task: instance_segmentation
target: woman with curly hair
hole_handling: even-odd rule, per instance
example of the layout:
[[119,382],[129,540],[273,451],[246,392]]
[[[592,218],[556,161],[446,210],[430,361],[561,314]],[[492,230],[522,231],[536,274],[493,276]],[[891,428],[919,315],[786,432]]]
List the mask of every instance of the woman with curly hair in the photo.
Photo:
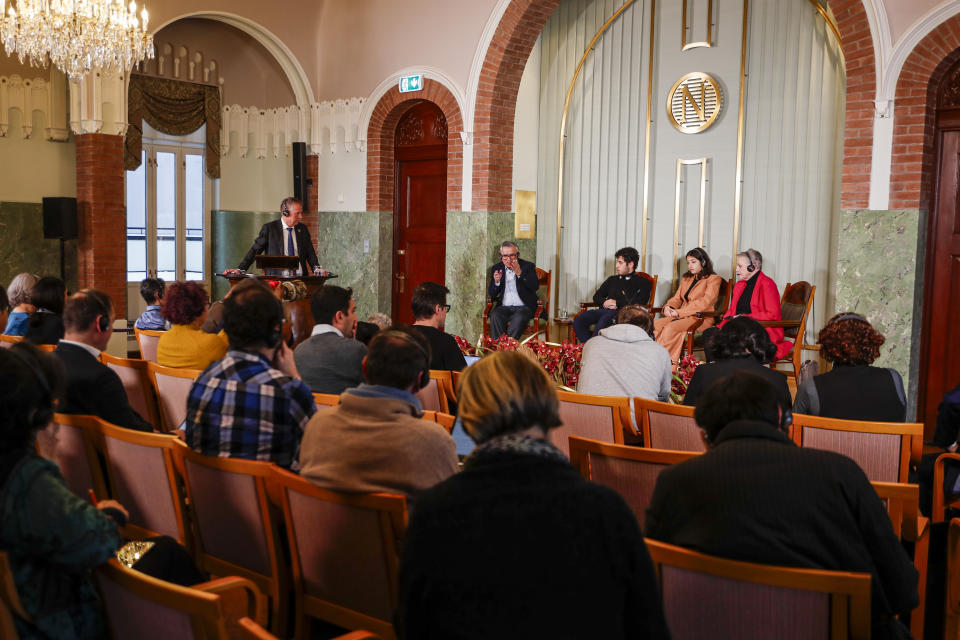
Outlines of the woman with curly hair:
[[228,341],[224,333],[210,334],[202,330],[209,306],[209,299],[205,290],[197,282],[175,282],[167,288],[162,313],[172,326],[159,340],[157,350],[157,362],[162,366],[203,370],[212,363],[221,360],[228,349]]
[[797,391],[794,412],[843,419],[896,422],[904,422],[906,407],[904,387],[900,374],[893,369],[870,366],[879,355],[880,347],[885,341],[885,337],[873,328],[866,318],[856,313],[842,313],[834,316],[820,331],[818,337],[822,356],[834,365],[832,370],[802,383]]
[[36,275],[24,272],[17,275],[11,282],[7,290],[7,295],[9,296],[10,312],[3,333],[6,335],[23,336],[27,329],[30,314],[35,310],[35,306],[31,303],[30,294],[33,287],[40,278]]

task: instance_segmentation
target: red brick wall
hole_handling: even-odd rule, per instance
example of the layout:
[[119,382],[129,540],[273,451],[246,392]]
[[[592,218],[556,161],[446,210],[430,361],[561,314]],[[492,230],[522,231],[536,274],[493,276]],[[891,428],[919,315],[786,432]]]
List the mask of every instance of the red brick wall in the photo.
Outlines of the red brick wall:
[[425,100],[432,102],[440,108],[446,118],[448,130],[447,167],[447,210],[457,210],[461,209],[463,148],[460,133],[463,129],[463,120],[455,98],[449,90],[439,82],[425,78],[423,91],[413,94],[400,94],[396,85],[383,95],[371,114],[367,136],[367,211],[393,211],[394,181],[395,130],[401,116],[418,101]]
[[308,196],[306,201],[303,205],[303,222],[308,228],[314,241],[317,241],[319,222],[318,212],[319,206],[318,180],[319,160],[319,155],[307,155],[306,160],[306,168],[308,180],[312,181],[312,184],[308,184],[307,189]]
[[78,258],[78,280],[81,288],[95,288],[111,296],[118,318],[126,315],[126,233],[123,152],[123,137],[100,134],[84,134],[76,137],[76,172],[79,227]]
[[939,25],[919,42],[904,63],[897,85],[895,97],[893,156],[890,185],[890,208],[924,208],[930,211],[934,179],[934,121],[937,90],[944,74],[960,57],[960,16],[955,16]]
[[846,114],[841,187],[841,208],[867,208],[869,200],[870,179],[873,140],[874,102],[876,94],[876,77],[874,48],[862,0],[830,0],[829,5],[834,14],[841,35],[846,66]]

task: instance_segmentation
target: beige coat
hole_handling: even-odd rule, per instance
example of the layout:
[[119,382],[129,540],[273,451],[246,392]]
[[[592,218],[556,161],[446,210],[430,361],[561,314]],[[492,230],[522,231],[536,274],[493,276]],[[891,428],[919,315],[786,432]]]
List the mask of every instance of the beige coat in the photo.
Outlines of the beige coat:
[[696,313],[707,313],[712,315],[705,319],[698,329],[703,330],[713,325],[712,313],[715,308],[722,279],[719,275],[713,274],[697,285],[690,293],[689,300],[685,302],[683,295],[691,285],[693,277],[689,275],[684,276],[676,292],[664,305],[676,309],[679,313],[679,318],[661,317],[654,322],[655,339],[669,351],[671,359],[674,363],[679,361],[686,332],[697,322]]

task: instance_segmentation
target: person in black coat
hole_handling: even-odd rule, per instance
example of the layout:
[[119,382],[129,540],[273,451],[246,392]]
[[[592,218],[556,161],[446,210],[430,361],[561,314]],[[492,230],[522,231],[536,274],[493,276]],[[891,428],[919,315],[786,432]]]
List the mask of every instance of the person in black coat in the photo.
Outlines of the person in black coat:
[[804,381],[798,388],[794,412],[842,419],[893,422],[904,422],[906,415],[906,399],[902,378],[896,370],[871,366],[879,355],[880,347],[885,341],[885,337],[873,328],[866,318],[856,313],[840,313],[831,318],[818,334],[818,342],[821,346],[821,356],[833,364],[832,370]]
[[686,392],[683,403],[688,406],[696,406],[699,399],[713,383],[737,371],[748,371],[763,378],[773,385],[783,410],[789,411],[792,405],[792,399],[787,382],[786,374],[763,366],[774,358],[777,348],[764,328],[754,319],[741,315],[727,322],[714,339],[714,348],[717,360],[697,367]]
[[535,265],[531,262],[520,259],[518,246],[508,240],[501,244],[500,251],[501,261],[489,269],[488,297],[496,304],[489,314],[489,336],[495,339],[505,334],[516,339],[520,337],[536,311],[539,282]]
[[35,344],[56,344],[64,335],[64,326],[62,320],[66,294],[66,288],[64,282],[59,278],[47,276],[39,279],[31,290],[30,296],[32,303],[36,308],[30,317],[24,339]]
[[414,317],[413,329],[424,335],[431,347],[431,355],[430,369],[438,370],[461,371],[466,367],[466,361],[454,337],[442,330],[450,306],[446,302],[446,297],[449,292],[448,287],[432,282],[423,282],[414,289],[411,300],[411,305]]
[[909,632],[893,615],[907,613],[918,604],[918,574],[895,534],[885,508],[863,471],[850,459],[835,452],[797,447],[786,435],[790,414],[782,409],[776,389],[762,377],[742,370],[716,383],[701,397],[694,414],[708,448],[705,454],[665,469],[659,476],[646,515],[646,534],[649,538],[730,559],[773,565],[871,573],[872,638],[909,638]]
[[560,424],[557,395],[546,372],[530,359],[515,351],[494,352],[465,370],[460,386],[459,412],[466,430],[479,445],[464,463],[464,470],[419,495],[406,532],[399,577],[399,604],[395,621],[398,638],[423,640],[515,638],[587,639],[669,638],[653,567],[636,519],[621,497],[610,489],[584,480],[563,454],[546,439],[548,430]]
[[254,261],[256,256],[263,253],[270,255],[297,255],[300,259],[299,273],[292,275],[308,275],[322,273],[310,233],[306,225],[301,223],[303,206],[300,200],[294,197],[287,197],[280,203],[281,218],[264,224],[249,250],[236,269],[228,269],[223,272],[231,276],[247,269]]
[[121,380],[114,371],[99,361],[99,352],[105,349],[111,335],[114,315],[111,299],[104,293],[94,290],[82,290],[68,300],[64,309],[65,334],[54,353],[65,365],[65,393],[58,405],[58,411],[70,414],[94,415],[114,425],[142,431],[153,431],[153,427],[131,407]]
[[[575,317],[573,326],[578,341],[583,344],[590,338],[597,335],[600,330],[614,324],[618,310],[632,304],[646,306],[650,303],[651,283],[646,279],[635,274],[636,268],[639,261],[639,254],[634,247],[624,247],[615,253],[616,265],[616,274],[606,279],[594,294],[593,301],[599,307],[581,312]],[[595,326],[591,332],[591,325]]]

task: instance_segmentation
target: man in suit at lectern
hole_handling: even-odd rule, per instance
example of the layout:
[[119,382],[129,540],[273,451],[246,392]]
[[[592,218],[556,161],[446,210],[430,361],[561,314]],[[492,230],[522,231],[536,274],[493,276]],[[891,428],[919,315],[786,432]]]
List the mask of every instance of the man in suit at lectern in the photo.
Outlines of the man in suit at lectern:
[[315,249],[308,228],[301,222],[303,207],[301,201],[294,197],[286,197],[280,205],[281,218],[264,224],[249,250],[236,269],[226,269],[224,275],[235,275],[246,270],[258,254],[298,256],[300,260],[300,265],[297,270],[288,274],[294,276],[313,275],[323,275],[327,274],[319,265]]

